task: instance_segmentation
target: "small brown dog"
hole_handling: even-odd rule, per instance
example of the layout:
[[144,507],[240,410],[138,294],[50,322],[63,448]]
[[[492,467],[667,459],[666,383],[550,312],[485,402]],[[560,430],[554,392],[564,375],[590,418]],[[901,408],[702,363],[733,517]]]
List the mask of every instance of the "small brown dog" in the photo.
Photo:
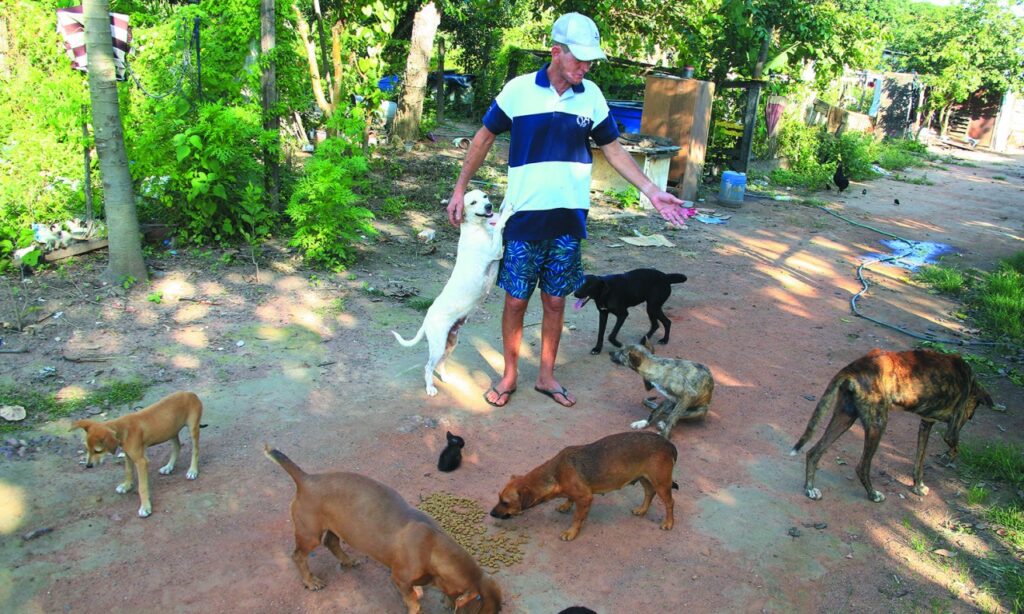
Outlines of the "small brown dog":
[[631,512],[636,516],[645,516],[656,493],[667,510],[660,529],[669,530],[674,526],[672,489],[679,487],[672,479],[673,466],[677,458],[677,450],[672,443],[653,433],[626,432],[608,436],[590,444],[566,447],[553,458],[523,476],[513,476],[499,494],[499,501],[489,514],[495,518],[506,519],[520,514],[526,509],[555,498],[564,497],[568,500],[557,508],[559,512],[568,513],[575,503],[576,508],[572,526],[560,535],[563,541],[571,541],[577,536],[588,514],[594,495],[618,490],[628,484],[641,483],[645,492],[644,502]]
[[921,416],[915,460],[913,493],[923,496],[929,491],[923,482],[923,466],[928,440],[933,424],[940,421],[948,423],[944,438],[949,448],[949,460],[955,459],[958,453],[959,430],[972,418],[977,405],[993,406],[991,396],[976,380],[971,368],[959,355],[926,350],[888,352],[876,348],[839,371],[829,384],[817,405],[803,434],[789,453],[794,456],[810,438],[825,412],[832,408],[831,419],[822,437],[806,454],[805,494],[815,500],[822,498],[821,491],[813,486],[817,466],[826,449],[859,419],[865,431],[864,449],[856,473],[872,501],[881,503],[885,498],[882,493],[873,489],[870,478],[871,463],[885,429],[890,409],[902,409]]
[[192,459],[185,478],[192,480],[198,478],[199,432],[203,406],[199,398],[192,392],[175,392],[141,410],[104,422],[86,419],[74,421],[71,430],[82,428],[86,433],[87,468],[91,468],[104,458],[105,453],[114,454],[119,446],[125,453],[125,481],[115,488],[118,493],[129,493],[134,486],[133,475],[133,465],[138,475],[140,503],[139,517],[148,517],[152,511],[149,489],[148,470],[148,460],[144,452],[147,447],[168,441],[173,445],[168,463],[159,469],[160,474],[170,474],[174,470],[180,451],[179,432],[183,427],[188,426],[192,441]]
[[631,428],[642,429],[653,423],[665,438],[669,438],[672,430],[678,421],[700,418],[706,415],[714,389],[714,381],[709,369],[702,364],[685,360],[658,357],[654,355],[653,348],[647,339],[643,344],[633,344],[610,353],[611,362],[631,368],[641,376],[646,390],[655,389],[666,398],[661,403],[643,402],[652,411],[648,418],[631,423]]
[[401,593],[410,614],[420,612],[419,597],[415,588],[433,583],[452,601],[455,610],[479,600],[479,612],[489,614],[501,610],[501,592],[496,582],[484,573],[471,556],[439,527],[434,519],[410,505],[393,489],[362,475],[344,472],[320,474],[307,474],[280,451],[266,447],[266,454],[286,471],[296,484],[297,490],[291,506],[296,545],[292,557],[306,589],[319,590],[325,583],[310,572],[307,557],[322,542],[346,568],[358,564],[341,549],[341,540],[390,568],[393,581]]

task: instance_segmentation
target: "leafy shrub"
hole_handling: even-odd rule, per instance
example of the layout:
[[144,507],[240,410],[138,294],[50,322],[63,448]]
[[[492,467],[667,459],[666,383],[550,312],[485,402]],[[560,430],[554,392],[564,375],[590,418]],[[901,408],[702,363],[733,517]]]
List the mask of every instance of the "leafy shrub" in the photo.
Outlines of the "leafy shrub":
[[342,135],[327,139],[320,144],[314,157],[306,163],[304,176],[298,181],[285,211],[296,227],[289,245],[300,248],[309,262],[333,269],[339,269],[352,262],[355,256],[353,245],[362,235],[367,236],[377,233],[370,222],[374,214],[361,204],[362,199],[357,190],[365,184],[368,169],[367,160],[354,146],[362,134],[362,121],[349,119],[336,122],[340,112],[330,122],[342,124]]
[[786,118],[778,130],[777,143],[777,155],[787,160],[789,169],[775,169],[770,176],[773,183],[784,185],[814,189],[820,189],[830,181],[835,169],[834,164],[822,164],[819,160],[819,142],[824,128],[809,126],[797,118]]
[[845,132],[838,136],[822,131],[819,136],[818,160],[825,164],[842,161],[844,171],[847,177],[854,180],[874,179],[878,175],[872,169],[872,165],[876,159],[879,148],[878,142],[870,135],[857,132]]

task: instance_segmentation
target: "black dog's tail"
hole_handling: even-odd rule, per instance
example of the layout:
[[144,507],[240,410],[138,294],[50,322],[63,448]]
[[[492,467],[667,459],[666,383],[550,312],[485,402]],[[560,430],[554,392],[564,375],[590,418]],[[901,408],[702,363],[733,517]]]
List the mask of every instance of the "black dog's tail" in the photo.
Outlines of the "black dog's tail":
[[791,456],[796,455],[812,436],[817,426],[824,415],[827,411],[835,406],[839,399],[839,395],[843,393],[842,387],[847,383],[847,376],[844,370],[836,375],[829,384],[818,403],[810,419],[804,432],[789,453]]
[[687,276],[683,274],[666,274],[665,276],[667,281],[671,284],[682,283],[687,281]]
[[264,451],[267,456],[283,468],[287,472],[297,485],[301,483],[307,474],[289,458],[283,453],[275,449],[271,449],[268,444],[264,444]]
[[672,483],[672,489],[677,490],[679,490],[679,486],[674,480]]

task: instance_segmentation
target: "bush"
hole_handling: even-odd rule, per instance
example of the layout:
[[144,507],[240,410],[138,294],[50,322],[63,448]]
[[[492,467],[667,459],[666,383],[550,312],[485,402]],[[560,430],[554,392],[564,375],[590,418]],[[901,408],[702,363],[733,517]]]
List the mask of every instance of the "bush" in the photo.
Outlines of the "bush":
[[362,122],[358,120],[336,120],[330,121],[343,127],[341,136],[331,137],[320,144],[314,157],[306,163],[304,176],[298,181],[285,211],[296,227],[289,245],[300,248],[310,263],[333,269],[340,269],[353,261],[356,253],[352,245],[362,237],[377,233],[370,223],[373,213],[361,204],[363,198],[357,191],[365,185],[368,166],[366,158],[355,147],[362,134]]

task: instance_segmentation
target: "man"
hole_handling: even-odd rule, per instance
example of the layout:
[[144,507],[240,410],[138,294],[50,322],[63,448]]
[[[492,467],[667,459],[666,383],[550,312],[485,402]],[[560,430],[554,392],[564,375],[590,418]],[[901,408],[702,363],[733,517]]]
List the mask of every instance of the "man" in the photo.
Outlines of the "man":
[[510,81],[492,103],[471,143],[447,208],[450,222],[457,228],[463,218],[464,196],[470,180],[484,160],[498,134],[511,130],[508,183],[504,206],[514,211],[504,230],[505,248],[497,285],[506,291],[502,322],[504,369],[502,378],[483,395],[491,406],[503,407],[516,390],[524,314],[535,286],[540,285],[543,309],[540,366],[534,389],[568,408],[577,402],[573,394],[556,380],[553,371],[562,329],[566,298],[584,282],[579,243],[585,238],[592,160],[588,139],[592,137],[614,169],[647,196],[660,215],[671,224],[682,224],[687,217],[683,201],[662,190],[644,174],[618,141],[619,133],[600,89],[584,77],[596,60],[606,59],[595,23],[583,14],[570,13],[560,16],[552,28],[551,61],[536,73],[523,75]]

